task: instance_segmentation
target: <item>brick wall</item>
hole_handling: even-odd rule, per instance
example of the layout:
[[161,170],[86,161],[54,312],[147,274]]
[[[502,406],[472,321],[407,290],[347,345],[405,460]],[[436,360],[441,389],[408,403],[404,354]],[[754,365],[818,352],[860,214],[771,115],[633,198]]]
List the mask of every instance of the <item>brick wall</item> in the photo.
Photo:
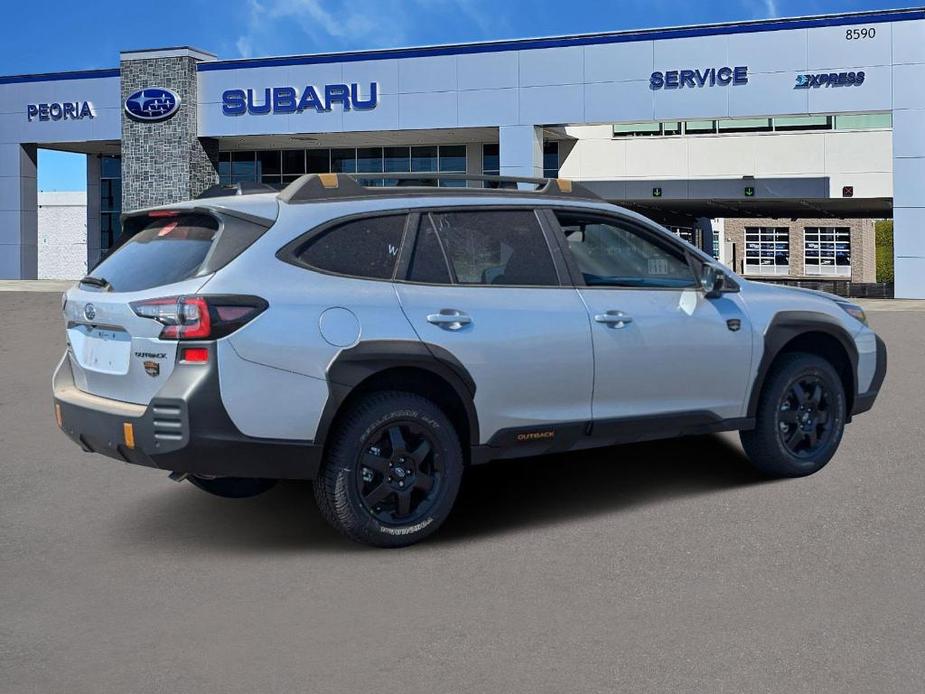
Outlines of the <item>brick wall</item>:
[[839,277],[829,275],[807,274],[804,259],[805,227],[846,227],[850,230],[851,252],[851,281],[858,283],[867,283],[876,281],[874,220],[868,219],[825,219],[807,218],[794,221],[787,219],[755,218],[726,218],[724,223],[725,240],[735,243],[735,271],[746,276],[763,277],[745,272],[744,264],[745,254],[745,227],[764,227],[789,228],[790,258],[789,275],[776,277],[788,277],[792,279],[849,279],[843,276]]

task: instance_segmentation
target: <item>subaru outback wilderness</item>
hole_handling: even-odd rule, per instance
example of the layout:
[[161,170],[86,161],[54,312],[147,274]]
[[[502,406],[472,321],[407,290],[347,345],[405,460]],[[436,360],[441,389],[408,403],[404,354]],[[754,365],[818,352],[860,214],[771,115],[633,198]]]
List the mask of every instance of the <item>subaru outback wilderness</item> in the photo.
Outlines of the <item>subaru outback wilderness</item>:
[[451,512],[465,466],[487,461],[709,432],[739,430],[748,459],[767,476],[798,477],[816,472],[833,457],[850,418],[872,407],[886,372],[886,351],[858,306],[831,295],[746,281],[653,222],[601,200],[570,181],[440,175],[453,183],[480,180],[485,187],[435,187],[396,175],[396,185],[368,187],[345,175],[305,175],[280,192],[217,196],[126,214],[119,246],[63,297],[68,347],[54,375],[54,408],[59,427],[85,450],[164,471],[221,497],[258,495],[281,479],[314,479],[314,494],[324,518],[351,539],[378,546],[406,546],[432,534]]

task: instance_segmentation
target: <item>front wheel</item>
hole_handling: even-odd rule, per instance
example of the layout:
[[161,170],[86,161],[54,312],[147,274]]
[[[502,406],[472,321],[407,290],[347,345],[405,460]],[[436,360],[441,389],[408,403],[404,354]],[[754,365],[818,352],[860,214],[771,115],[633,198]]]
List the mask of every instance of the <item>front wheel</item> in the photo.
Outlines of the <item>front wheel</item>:
[[774,365],[759,398],[755,429],[740,433],[743,447],[751,462],[764,474],[774,477],[800,477],[816,472],[826,465],[837,450],[843,434],[846,417],[846,398],[841,379],[829,362],[815,355],[804,353],[784,354]]
[[360,543],[383,547],[408,546],[432,534],[447,517],[453,505],[461,482],[463,459],[459,438],[450,420],[432,401],[415,394],[390,391],[370,394],[357,402],[336,429],[319,477],[314,486],[315,496],[320,510],[329,523],[348,537]]
[[277,484],[277,480],[267,479],[228,477],[203,477],[191,475],[187,478],[194,486],[213,495],[225,498],[250,498],[266,492]]

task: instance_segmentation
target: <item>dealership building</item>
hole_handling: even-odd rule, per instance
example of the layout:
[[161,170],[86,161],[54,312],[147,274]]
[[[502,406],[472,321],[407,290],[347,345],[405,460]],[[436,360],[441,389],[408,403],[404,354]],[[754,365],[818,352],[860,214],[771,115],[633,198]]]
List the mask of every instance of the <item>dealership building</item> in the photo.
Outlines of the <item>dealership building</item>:
[[[925,299],[925,9],[901,10],[388,50],[228,60],[188,47],[124,51],[116,68],[0,77],[0,278],[34,278],[52,272],[77,277],[120,237],[119,213],[191,198],[217,183],[262,183],[279,188],[308,172],[349,172],[379,186],[394,172],[464,173],[567,178],[580,181],[606,199],[651,216],[749,278],[794,282],[867,286],[876,280],[873,219],[894,219],[895,296]],[[84,153],[87,161],[87,195],[54,199],[37,192],[38,148]]]

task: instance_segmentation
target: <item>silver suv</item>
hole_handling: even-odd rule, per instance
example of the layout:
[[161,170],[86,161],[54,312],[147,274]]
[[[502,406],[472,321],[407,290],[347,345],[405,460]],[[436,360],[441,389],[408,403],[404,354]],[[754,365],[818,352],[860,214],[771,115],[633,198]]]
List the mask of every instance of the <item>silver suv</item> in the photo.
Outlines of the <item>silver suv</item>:
[[[570,181],[441,176],[442,188],[397,176],[389,185],[368,187],[345,175],[304,175],[281,192],[216,196],[125,215],[120,245],[63,298],[68,348],[53,378],[58,426],[85,450],[165,471],[219,497],[247,497],[265,491],[280,479],[313,479],[316,499],[325,518],[353,540],[380,546],[410,545],[434,532],[451,511],[465,467],[485,461],[737,429],[749,459],[766,475],[795,477],[815,473],[831,459],[852,416],[871,409],[886,372],[886,350],[858,306],[828,294],[748,282],[641,215],[606,203]],[[448,187],[465,180],[482,179],[482,187]]]

